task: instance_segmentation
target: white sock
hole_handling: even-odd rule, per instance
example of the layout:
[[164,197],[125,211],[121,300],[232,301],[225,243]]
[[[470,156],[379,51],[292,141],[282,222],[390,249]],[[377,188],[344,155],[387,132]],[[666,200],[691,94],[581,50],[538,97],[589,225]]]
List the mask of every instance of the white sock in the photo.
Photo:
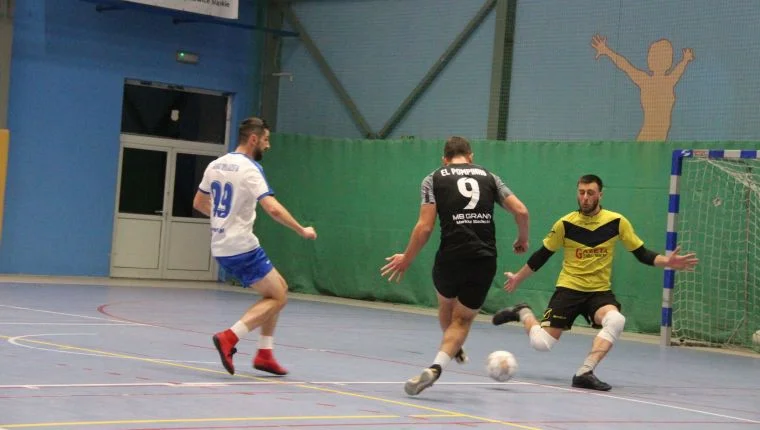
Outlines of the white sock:
[[443,369],[448,365],[452,358],[449,355],[442,351],[439,351],[437,354],[433,363],[438,365]]
[[273,349],[273,336],[267,336],[261,335],[259,339],[258,346],[259,349]]
[[241,339],[250,332],[250,331],[246,325],[241,321],[237,321],[230,329],[238,338],[239,339]]
[[598,361],[597,361],[591,357],[587,357],[584,362],[582,366],[580,367],[576,373],[576,376],[580,376],[586,373],[593,371],[598,363]]
[[518,313],[519,318],[521,323],[524,323],[525,319],[529,317],[533,317],[534,315],[531,310],[532,309],[526,308],[522,308]]

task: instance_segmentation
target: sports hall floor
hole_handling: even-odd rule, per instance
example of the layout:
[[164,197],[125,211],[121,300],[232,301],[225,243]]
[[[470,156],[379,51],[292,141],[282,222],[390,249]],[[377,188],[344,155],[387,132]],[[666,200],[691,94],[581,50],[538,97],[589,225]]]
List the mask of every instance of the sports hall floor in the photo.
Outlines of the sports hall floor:
[[[223,370],[210,340],[213,333],[232,324],[256,296],[247,290],[214,283],[177,283],[99,279],[15,278],[4,276],[0,278],[0,429],[248,429],[271,428],[310,429],[405,429],[510,428],[533,429],[760,429],[760,353],[734,354],[682,348],[661,349],[650,336],[625,335],[596,373],[614,389],[607,393],[572,389],[568,382],[588,350],[592,338],[581,329],[568,333],[550,354],[532,351],[519,326],[493,327],[485,315],[476,322],[465,347],[472,361],[462,366],[452,363],[435,385],[414,398],[403,393],[403,382],[431,363],[441,337],[434,311],[399,306],[293,294],[281,317],[275,340],[275,355],[292,372],[284,377],[267,376],[249,366],[259,334],[253,333],[238,345],[235,377]],[[483,358],[490,352],[501,348],[515,353],[520,367],[514,380],[497,384],[483,373]]]

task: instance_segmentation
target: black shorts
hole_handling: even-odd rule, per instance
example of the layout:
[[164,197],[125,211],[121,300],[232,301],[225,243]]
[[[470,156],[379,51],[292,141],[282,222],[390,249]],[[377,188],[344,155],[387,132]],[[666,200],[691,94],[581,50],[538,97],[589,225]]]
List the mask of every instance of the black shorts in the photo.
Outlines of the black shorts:
[[612,291],[590,292],[585,292],[562,287],[557,287],[550,301],[541,321],[541,327],[552,327],[567,330],[571,328],[577,316],[582,315],[593,328],[602,328],[594,322],[594,315],[598,309],[606,305],[614,305],[621,311],[621,305],[616,299]]
[[433,282],[439,294],[449,299],[456,298],[465,306],[474,310],[481,309],[496,273],[497,265],[496,257],[483,257],[474,259],[440,261],[436,258],[432,272]]

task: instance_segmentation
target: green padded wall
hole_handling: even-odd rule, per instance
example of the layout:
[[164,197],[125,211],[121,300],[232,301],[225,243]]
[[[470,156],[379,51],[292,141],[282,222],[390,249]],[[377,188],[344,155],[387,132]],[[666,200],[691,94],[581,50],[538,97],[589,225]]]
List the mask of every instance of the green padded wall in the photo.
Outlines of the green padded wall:
[[[280,201],[305,225],[314,225],[320,237],[315,241],[305,241],[261,212],[256,225],[256,233],[276,267],[283,273],[292,291],[432,307],[437,303],[431,281],[432,262],[439,238],[437,230],[399,285],[380,278],[379,270],[386,256],[403,251],[418,216],[421,180],[440,165],[444,141],[331,139],[308,136],[273,134],[271,148],[262,163],[268,180]],[[757,148],[757,144],[719,142],[686,144],[618,142],[597,142],[589,143],[476,141],[472,143],[475,161],[499,175],[528,207],[531,215],[530,253],[537,248],[554,221],[576,208],[575,191],[577,177],[587,173],[598,174],[605,182],[603,206],[626,215],[649,248],[663,253],[667,207],[667,195],[672,149],[685,147],[706,148]],[[663,270],[642,265],[620,245],[617,249],[612,285],[627,317],[627,331],[659,332]],[[518,256],[510,253],[516,230],[511,216],[497,207],[496,221],[500,268],[483,310],[490,313],[508,304],[526,300],[538,313],[542,312],[553,290],[562,260],[557,254],[512,296],[502,290],[503,270],[516,271],[524,264],[529,254]],[[586,325],[580,317],[575,324]]]

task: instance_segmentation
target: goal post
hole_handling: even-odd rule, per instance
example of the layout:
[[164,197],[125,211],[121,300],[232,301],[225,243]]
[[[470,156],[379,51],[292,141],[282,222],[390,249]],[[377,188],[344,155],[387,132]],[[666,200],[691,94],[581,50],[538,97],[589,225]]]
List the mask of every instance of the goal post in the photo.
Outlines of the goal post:
[[683,252],[695,252],[700,261],[695,271],[679,272],[666,268],[664,274],[661,321],[661,345],[668,346],[676,344],[721,347],[752,348],[752,334],[760,328],[760,150],[683,150],[673,150],[669,190],[666,243],[666,255],[670,255],[678,245]]

